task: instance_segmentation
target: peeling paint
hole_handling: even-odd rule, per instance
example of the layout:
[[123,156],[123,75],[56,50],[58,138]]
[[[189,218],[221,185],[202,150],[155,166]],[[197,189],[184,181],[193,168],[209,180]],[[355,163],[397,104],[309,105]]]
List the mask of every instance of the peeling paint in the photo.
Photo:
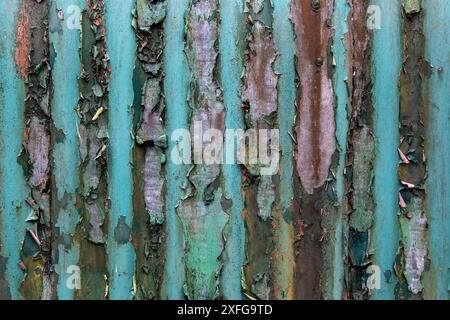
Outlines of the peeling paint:
[[[71,299],[75,298],[75,292],[66,285],[68,277],[67,268],[72,265],[77,265],[79,258],[79,243],[73,239],[80,216],[76,206],[76,197],[78,185],[78,177],[77,170],[79,163],[77,126],[79,128],[79,120],[75,111],[79,99],[78,82],[78,77],[81,73],[80,58],[80,30],[70,30],[58,14],[59,10],[66,9],[67,2],[57,1],[50,1],[49,25],[50,53],[53,87],[52,104],[51,113],[53,121],[52,132],[52,191],[51,208],[55,233],[52,244],[53,250],[53,259],[57,276],[56,295],[58,299]],[[77,1],[70,4],[76,3],[81,8],[85,8],[82,1]]]
[[23,3],[23,13],[30,26],[34,26],[28,30],[29,41],[24,42],[29,46],[27,50],[27,97],[25,101],[25,120],[27,124],[24,141],[26,155],[28,159],[29,171],[28,182],[31,193],[27,201],[32,210],[26,221],[35,224],[33,231],[29,231],[27,235],[33,234],[38,245],[33,255],[27,257],[24,251],[27,236],[22,249],[22,261],[27,271],[25,278],[21,286],[21,291],[25,299],[49,299],[53,298],[54,269],[51,255],[52,221],[50,210],[50,172],[51,168],[50,153],[51,142],[48,98],[51,87],[49,59],[48,22],[49,9],[48,2],[44,1],[40,3],[32,2],[27,4]]
[[[292,299],[398,300],[449,299],[449,261],[448,183],[449,57],[448,37],[450,6],[446,0],[304,0],[10,0],[0,2],[0,71],[0,299],[50,300],[131,299],[224,299],[275,300]],[[201,147],[208,147],[209,141],[192,141],[194,165],[178,165],[170,158],[179,141],[171,139],[175,130],[184,129],[196,134],[207,129],[279,129],[279,151],[280,161],[276,175],[263,175],[261,164],[204,164]]]
[[135,219],[133,223],[133,241],[136,252],[136,288],[135,299],[160,299],[160,286],[164,262],[164,247],[166,214],[165,199],[166,183],[164,174],[166,162],[167,137],[165,133],[165,104],[163,82],[163,72],[164,26],[163,22],[166,16],[167,1],[158,1],[150,3],[146,1],[137,1],[134,24],[138,45],[137,54],[137,62],[140,67],[135,68],[135,127],[137,131],[136,142],[133,155],[134,163],[133,167],[134,177],[134,197]]
[[82,217],[77,229],[76,237],[80,244],[80,253],[79,264],[81,268],[81,287],[77,291],[77,299],[91,299],[95,297],[102,297],[104,277],[107,273],[105,244],[107,239],[106,225],[105,221],[109,208],[107,187],[108,183],[107,173],[108,159],[106,150],[108,143],[108,124],[107,113],[109,104],[108,89],[108,84],[111,72],[105,39],[106,34],[105,23],[105,4],[100,0],[89,0],[85,11],[81,14],[81,43],[80,54],[82,69],[79,79],[79,99],[76,111],[80,121],[77,131],[80,161],[79,172],[80,197],[77,198],[77,206]]
[[[186,197],[178,207],[177,212],[183,226],[185,243],[185,264],[186,279],[184,287],[185,295],[190,299],[214,299],[218,293],[219,275],[222,265],[219,259],[224,248],[223,232],[229,216],[222,209],[222,189],[217,185],[221,171],[219,165],[210,165],[198,164],[192,167],[187,177],[190,185],[185,191]],[[224,130],[225,109],[222,103],[222,90],[216,77],[215,71],[217,59],[218,23],[219,14],[217,0],[201,0],[191,2],[186,17],[186,46],[185,50],[188,64],[191,71],[191,77],[188,104],[192,110],[191,119],[191,134],[195,134],[195,123],[200,122],[203,130],[212,129]],[[201,159],[202,155],[194,151],[194,156]]]
[[273,2],[273,36],[278,56],[274,66],[275,71],[278,76],[277,92],[278,113],[277,125],[280,130],[280,165],[279,184],[276,190],[276,203],[274,207],[274,220],[277,227],[274,231],[275,251],[273,255],[274,262],[273,275],[274,299],[294,300],[294,261],[295,257],[294,250],[295,229],[294,222],[294,197],[298,196],[293,184],[294,164],[293,154],[294,146],[291,136],[294,129],[295,117],[295,62],[294,29],[290,18],[291,0]]
[[357,1],[352,1],[350,17],[348,21],[349,27],[349,51],[351,62],[349,66],[352,78],[348,82],[351,102],[349,123],[347,165],[345,171],[347,182],[347,195],[349,203],[349,211],[347,231],[347,269],[346,284],[350,299],[360,300],[370,296],[370,289],[366,286],[367,269],[373,261],[370,249],[372,232],[374,220],[375,204],[373,191],[374,185],[374,174],[373,170],[376,159],[374,129],[374,115],[371,91],[371,81],[372,67],[370,63],[372,55],[372,33],[367,26],[366,19],[369,6],[368,0],[359,6]]
[[[2,74],[0,81],[0,134],[1,138],[0,147],[1,160],[0,165],[0,181],[2,185],[0,189],[0,225],[2,229],[0,239],[1,273],[2,291],[0,295],[16,299],[24,298],[20,290],[21,284],[24,278],[24,273],[19,266],[21,262],[21,253],[22,243],[27,233],[26,228],[31,226],[25,222],[27,217],[31,215],[32,210],[25,202],[29,195],[29,189],[25,180],[28,173],[24,171],[21,159],[23,152],[23,144],[26,138],[24,134],[26,128],[25,117],[27,85],[24,80],[28,72],[28,55],[30,48],[29,35],[27,31],[30,26],[30,18],[26,3],[22,1],[9,1],[0,3],[0,8],[5,14],[0,23],[0,29],[2,36],[2,44],[0,48],[0,67]],[[42,294],[38,288],[36,296]]]
[[336,200],[335,187],[335,173],[337,151],[336,138],[335,106],[333,84],[333,59],[331,55],[333,32],[332,25],[334,1],[313,2],[293,1],[291,9],[291,18],[294,25],[297,80],[296,118],[295,131],[296,136],[295,167],[298,180],[293,187],[301,192],[298,202],[299,214],[296,220],[297,239],[295,248],[296,258],[295,294],[297,299],[322,299],[330,290],[335,247],[329,239],[334,232],[336,225],[337,212],[334,204]]
[[[425,37],[423,33],[423,13],[414,1],[404,0],[404,7],[403,19],[404,39],[403,67],[400,76],[400,152],[407,157],[409,163],[401,160],[398,169],[399,180],[403,186],[400,192],[401,198],[405,204],[399,204],[400,210],[399,218],[401,231],[401,248],[399,252],[398,263],[396,267],[399,280],[398,289],[398,297],[409,298],[409,293],[404,290],[405,285],[413,295],[419,295],[422,290],[421,277],[424,270],[427,257],[428,237],[426,230],[427,226],[427,214],[424,210],[424,203],[426,199],[426,192],[423,188],[427,175],[426,163],[427,163],[424,141],[425,130],[423,120],[427,108],[424,83],[430,75],[430,66],[424,57],[425,51]],[[399,274],[399,270],[403,270],[403,274]]]
[[[240,81],[243,70],[243,60],[242,56],[245,35],[244,30],[245,25],[244,18],[244,0],[220,0],[220,16],[221,22],[219,32],[219,41],[221,72],[221,82],[224,92],[224,103],[227,109],[225,120],[226,128],[231,129],[243,128],[244,116],[241,106],[241,85]],[[227,164],[223,166],[224,192],[224,197],[227,201],[231,201],[231,205],[223,208],[229,216],[228,224],[225,228],[224,235],[227,239],[222,257],[223,265],[220,285],[221,295],[225,299],[243,299],[241,284],[241,273],[245,258],[245,229],[242,214],[244,204],[242,199],[241,184],[242,178],[241,167],[237,164],[233,165]]]
[[[273,69],[277,56],[272,30],[273,9],[268,1],[248,0],[246,4],[247,21],[247,45],[245,69],[242,81],[242,99],[245,115],[246,127],[250,129],[274,129],[278,106],[278,76]],[[244,292],[247,296],[251,296],[263,300],[268,300],[273,297],[272,274],[273,263],[271,257],[275,248],[273,230],[274,206],[276,197],[274,177],[261,175],[259,164],[253,165],[249,164],[243,170],[244,174],[243,179],[245,205],[246,209],[244,219],[247,233],[246,254],[246,264],[244,268],[244,275],[245,283]]]

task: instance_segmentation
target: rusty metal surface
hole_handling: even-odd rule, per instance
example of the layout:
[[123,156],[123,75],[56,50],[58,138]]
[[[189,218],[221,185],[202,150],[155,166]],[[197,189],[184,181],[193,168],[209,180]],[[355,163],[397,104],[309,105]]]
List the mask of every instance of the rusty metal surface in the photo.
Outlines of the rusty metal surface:
[[450,279],[449,157],[450,83],[450,2],[441,0],[0,0],[0,157],[0,299],[262,299],[345,299],[449,299]]

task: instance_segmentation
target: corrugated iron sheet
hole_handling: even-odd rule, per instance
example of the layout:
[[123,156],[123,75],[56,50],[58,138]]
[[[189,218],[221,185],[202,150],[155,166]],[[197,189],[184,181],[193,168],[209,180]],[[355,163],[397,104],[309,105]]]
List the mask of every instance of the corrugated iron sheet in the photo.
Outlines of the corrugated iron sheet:
[[[1,0],[0,31],[0,299],[408,299],[448,299],[450,286],[450,208],[448,151],[450,111],[450,2],[441,0]],[[270,139],[280,144],[270,152],[278,158],[275,174],[266,175],[262,163],[201,163],[204,142],[182,140],[178,133],[199,131],[208,129],[279,130]],[[194,148],[183,163],[174,162],[175,151],[185,144]]]

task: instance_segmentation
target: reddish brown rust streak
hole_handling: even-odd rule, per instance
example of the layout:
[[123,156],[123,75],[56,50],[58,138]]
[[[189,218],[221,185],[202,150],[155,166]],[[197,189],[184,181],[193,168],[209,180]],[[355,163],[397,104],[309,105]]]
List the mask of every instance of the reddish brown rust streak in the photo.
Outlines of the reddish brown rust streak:
[[29,64],[28,57],[28,52],[30,44],[29,38],[30,24],[30,15],[28,11],[29,5],[25,0],[22,0],[18,15],[17,24],[17,34],[16,39],[17,45],[15,53],[15,61],[18,68],[19,75],[23,78],[26,79]]
[[308,193],[312,194],[316,188],[322,186],[326,179],[336,147],[335,142],[335,130],[332,83],[328,69],[329,63],[328,45],[332,35],[332,28],[327,23],[332,14],[333,0],[322,1],[322,7],[318,9],[313,9],[310,1],[294,1],[292,7],[292,20],[295,26],[297,54],[297,72],[300,78],[302,93],[299,103],[300,114],[296,126],[296,130],[298,142],[297,167],[303,186]]

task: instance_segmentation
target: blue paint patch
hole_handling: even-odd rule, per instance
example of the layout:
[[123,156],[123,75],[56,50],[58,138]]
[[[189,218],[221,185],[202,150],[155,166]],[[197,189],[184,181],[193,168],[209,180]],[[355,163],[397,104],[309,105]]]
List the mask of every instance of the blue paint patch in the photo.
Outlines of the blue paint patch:
[[[111,76],[109,84],[109,98],[110,104],[108,108],[109,124],[109,195],[111,203],[109,214],[109,230],[113,230],[121,217],[127,225],[131,226],[133,213],[132,200],[132,179],[131,158],[133,143],[131,134],[132,124],[131,110],[134,98],[133,79],[136,47],[135,34],[132,25],[132,11],[135,5],[135,0],[106,0],[105,4],[106,8],[106,25],[107,35],[106,39],[111,68]],[[124,243],[116,241],[114,233],[110,231],[107,245],[109,277],[109,298],[113,300],[118,299],[131,299],[133,280],[135,269],[135,254],[133,246],[130,242]]]
[[378,6],[381,10],[381,29],[373,29],[373,100],[377,157],[375,161],[374,176],[374,195],[376,204],[374,230],[372,239],[375,250],[374,263],[381,268],[382,274],[381,288],[373,291],[373,299],[387,300],[395,298],[394,290],[397,282],[393,268],[399,243],[398,206],[398,198],[399,184],[397,170],[399,159],[397,149],[400,141],[399,126],[399,96],[398,81],[402,63],[402,58],[401,5],[400,0],[373,0],[372,4]]

